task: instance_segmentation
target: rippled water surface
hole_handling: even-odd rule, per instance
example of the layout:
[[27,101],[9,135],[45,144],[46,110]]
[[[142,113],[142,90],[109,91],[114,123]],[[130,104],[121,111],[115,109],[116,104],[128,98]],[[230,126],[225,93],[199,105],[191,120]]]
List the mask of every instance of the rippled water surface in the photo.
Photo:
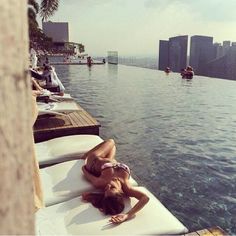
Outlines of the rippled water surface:
[[200,229],[212,226],[218,225],[230,233],[236,233],[236,122],[236,82],[211,78],[195,76],[191,82],[181,79],[179,75],[173,73],[167,76],[162,71],[119,65],[99,65],[90,67],[78,65],[65,66],[56,66],[57,72],[67,90],[80,104],[84,108],[101,123],[100,136],[105,139],[114,138],[117,144],[117,159],[127,163],[131,168],[136,178],[160,199],[165,206],[181,221],[191,230]]

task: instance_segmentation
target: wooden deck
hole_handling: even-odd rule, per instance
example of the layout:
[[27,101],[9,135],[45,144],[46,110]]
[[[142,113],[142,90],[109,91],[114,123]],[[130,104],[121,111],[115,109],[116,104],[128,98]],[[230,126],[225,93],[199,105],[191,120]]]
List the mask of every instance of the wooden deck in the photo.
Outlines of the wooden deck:
[[54,138],[63,136],[81,134],[90,134],[99,135],[99,131],[100,125],[96,120],[81,107],[78,105],[80,111],[73,112],[63,116],[59,115],[47,115],[39,116],[34,125],[34,138],[36,143],[39,142],[48,140]]
[[189,234],[184,234],[184,236],[224,236],[228,235],[224,230],[217,226],[216,227],[212,227],[207,229],[200,230],[195,232],[187,233]]

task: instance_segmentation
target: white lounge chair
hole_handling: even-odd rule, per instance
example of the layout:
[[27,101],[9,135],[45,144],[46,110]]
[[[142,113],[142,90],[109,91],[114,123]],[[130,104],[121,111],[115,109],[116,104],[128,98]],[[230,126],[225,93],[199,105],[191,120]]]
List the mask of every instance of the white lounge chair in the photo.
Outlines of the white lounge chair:
[[[182,234],[188,231],[186,227],[173,215],[163,206],[161,202],[146,189],[142,187],[138,187],[147,193],[150,199],[146,206],[140,211],[134,219],[125,222],[119,225],[114,225],[109,223],[110,216],[106,216],[97,209],[93,207],[90,203],[86,203],[82,201],[81,196],[68,201],[58,204],[39,210],[36,214],[36,235],[130,235],[159,235]],[[133,198],[126,201],[126,211],[137,202]]]
[[76,103],[77,102],[71,101],[63,101],[61,102],[51,102],[49,103],[37,102],[38,110],[39,115],[52,114],[61,114],[68,113],[76,111],[80,110],[79,109]]
[[95,135],[73,135],[69,136],[66,136],[53,139],[39,143],[35,143],[36,156],[40,166],[43,165],[48,165],[62,162],[75,159],[79,159],[84,153],[90,150],[97,145],[103,141],[99,136]]
[[65,93],[63,96],[58,96],[60,95],[54,94],[52,93],[51,97],[54,99],[58,100],[59,101],[70,101],[75,99],[73,98],[72,98],[70,94]]
[[[75,160],[73,161],[69,161],[65,162],[52,166],[40,169],[40,175],[42,182],[43,189],[44,195],[45,205],[48,206],[63,202],[78,196],[82,193],[87,191],[91,191],[95,190],[93,186],[84,178],[82,171],[82,167],[84,164],[84,160]],[[137,182],[131,177],[130,181],[132,185],[137,186]]]

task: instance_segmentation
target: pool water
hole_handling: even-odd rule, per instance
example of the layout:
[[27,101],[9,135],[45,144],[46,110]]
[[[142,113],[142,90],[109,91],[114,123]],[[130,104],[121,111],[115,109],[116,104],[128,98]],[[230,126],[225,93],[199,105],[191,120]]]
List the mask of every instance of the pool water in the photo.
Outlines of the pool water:
[[104,139],[113,138],[117,145],[117,159],[129,165],[135,178],[157,196],[161,201],[190,231],[218,225],[230,233],[236,233],[236,137],[236,82],[227,80],[196,76],[190,81],[182,79],[179,74],[175,73],[166,74],[161,71],[122,65],[98,65],[90,67],[79,65],[62,65],[56,66],[56,70],[66,89],[80,104],[86,110],[101,123],[100,136]]

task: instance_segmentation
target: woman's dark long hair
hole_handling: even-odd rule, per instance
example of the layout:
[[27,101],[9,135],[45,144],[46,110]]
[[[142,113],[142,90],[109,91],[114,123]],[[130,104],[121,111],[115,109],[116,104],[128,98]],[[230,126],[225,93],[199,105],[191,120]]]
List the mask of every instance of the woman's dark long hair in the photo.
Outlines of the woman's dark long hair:
[[92,204],[95,207],[99,209],[105,214],[113,215],[121,213],[124,209],[125,205],[124,202],[124,198],[122,194],[117,194],[113,196],[104,197],[104,193],[89,193],[86,198],[86,200]]

